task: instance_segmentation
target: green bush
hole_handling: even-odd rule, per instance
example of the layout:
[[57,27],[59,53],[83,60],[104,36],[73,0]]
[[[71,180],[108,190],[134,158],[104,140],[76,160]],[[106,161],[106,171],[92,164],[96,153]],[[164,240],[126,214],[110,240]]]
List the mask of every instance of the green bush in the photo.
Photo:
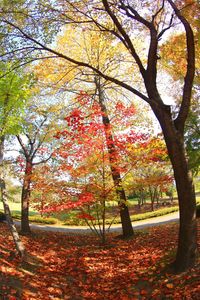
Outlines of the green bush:
[[[42,217],[38,215],[36,216],[29,216],[29,221],[34,223],[49,224],[55,224],[57,223],[57,219],[56,218],[48,217]],[[14,212],[12,214],[13,219],[15,219],[20,220],[21,218],[21,214]]]
[[85,221],[82,219],[76,218],[76,217],[74,218],[65,220],[65,223],[64,221],[63,225],[76,226],[85,226],[87,225]]
[[55,224],[57,223],[57,219],[49,217],[44,218],[40,216],[29,216],[29,221],[32,222],[44,224]]
[[20,213],[12,212],[12,218],[15,219],[20,220],[21,218],[21,214]]
[[[131,216],[131,220],[132,222],[137,221],[148,219],[150,218],[162,216],[170,213],[175,212],[179,210],[178,206],[174,206],[176,207],[164,208],[156,211],[150,212],[149,212],[141,214],[133,215]],[[113,224],[117,224],[121,223],[120,218],[118,217],[114,220]],[[107,219],[106,222],[106,224],[110,224],[111,223],[111,219]]]
[[137,221],[146,219],[156,217],[162,216],[170,213],[175,212],[179,210],[178,206],[174,206],[176,207],[165,208],[150,212],[145,213],[143,214],[139,214],[131,217],[131,221]]

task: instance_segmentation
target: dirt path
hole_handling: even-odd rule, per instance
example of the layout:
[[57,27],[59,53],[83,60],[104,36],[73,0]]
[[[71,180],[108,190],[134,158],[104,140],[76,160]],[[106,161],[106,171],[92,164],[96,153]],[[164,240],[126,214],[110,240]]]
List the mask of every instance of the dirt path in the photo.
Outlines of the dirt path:
[[[134,229],[141,229],[150,227],[155,226],[157,226],[171,222],[178,222],[179,218],[179,212],[176,212],[162,216],[154,218],[152,218],[140,221],[132,222],[133,228]],[[31,229],[47,231],[69,233],[80,233],[84,234],[89,233],[92,231],[86,226],[66,226],[46,225],[42,225],[30,224]],[[117,224],[115,224],[110,228],[110,232],[121,232],[121,225]],[[19,221],[15,221],[16,226],[17,225],[21,225]]]

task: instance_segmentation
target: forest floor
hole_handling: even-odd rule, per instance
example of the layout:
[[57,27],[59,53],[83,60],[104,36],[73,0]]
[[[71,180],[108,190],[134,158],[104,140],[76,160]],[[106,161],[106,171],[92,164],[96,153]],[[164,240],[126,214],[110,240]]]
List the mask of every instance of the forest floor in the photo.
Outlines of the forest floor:
[[[119,239],[116,233],[109,234],[105,245],[101,244],[97,237],[91,234],[85,235],[36,231],[31,236],[22,236],[21,238],[27,250],[26,260],[22,261],[15,256],[13,240],[9,233],[5,223],[0,223],[0,300],[29,300],[33,299],[44,300],[60,300],[64,299],[79,300],[87,299],[92,300],[140,300],[147,299],[158,300],[163,299],[171,300],[175,299],[182,300],[199,299],[200,283],[200,259],[195,267],[184,273],[174,275],[166,267],[173,259],[176,250],[178,230],[178,225],[174,223],[138,230],[133,238],[126,240]],[[200,229],[200,223],[198,219],[198,226]],[[200,235],[198,240],[200,248]]]

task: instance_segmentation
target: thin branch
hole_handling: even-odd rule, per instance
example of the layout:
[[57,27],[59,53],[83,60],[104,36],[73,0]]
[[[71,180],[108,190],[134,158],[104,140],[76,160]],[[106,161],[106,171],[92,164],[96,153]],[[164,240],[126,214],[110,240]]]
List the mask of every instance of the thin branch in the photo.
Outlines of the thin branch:
[[13,71],[18,69],[35,61],[42,60],[42,59],[46,59],[57,58],[57,56],[53,55],[55,56],[48,56],[44,57],[36,58],[31,59],[23,63],[19,64],[14,64],[14,67],[10,68],[8,72],[4,73],[1,77],[0,75],[0,79],[3,78],[13,72]]
[[162,4],[160,8],[152,17],[152,23],[153,23],[155,19],[158,15],[164,8],[165,0],[163,0]]
[[43,48],[45,50],[56,55],[56,56],[64,59],[76,65],[88,68],[92,70],[99,75],[105,79],[110,81],[128,90],[142,99],[148,103],[150,103],[153,101],[152,100],[148,98],[148,97],[131,86],[122,81],[119,80],[103,73],[99,70],[91,65],[87,63],[82,62],[74,59],[68,56],[50,48],[49,47],[44,45],[40,42],[38,41],[34,38],[30,36],[17,26],[10,22],[5,20],[2,21],[5,23],[6,23],[20,31],[23,36],[29,40]]
[[174,16],[172,13],[171,18],[169,24],[169,26],[163,29],[158,35],[158,40],[160,40],[163,34],[172,27],[172,25]]
[[42,160],[38,162],[32,163],[33,166],[37,165],[48,162],[51,158],[53,154],[52,152],[47,158]]
[[1,58],[5,56],[19,52],[22,52],[24,50],[29,50],[27,49],[34,50],[44,50],[42,48],[38,48],[36,47],[33,49],[33,47],[32,46],[28,46],[28,47],[17,48],[17,49],[7,52],[4,53],[0,55],[0,59]]
[[122,0],[121,2],[120,0],[121,4],[119,7],[120,8],[124,10],[125,10],[125,11],[127,15],[128,16],[133,19],[144,25],[149,29],[151,29],[152,25],[152,23],[143,18],[133,7],[129,5],[125,5]]
[[16,136],[19,143],[22,148],[24,154],[27,160],[29,157],[29,155],[25,146],[20,136],[18,135]]
[[144,67],[130,39],[128,35],[124,29],[116,16],[111,10],[107,0],[102,0],[102,2],[104,6],[106,11],[109,15],[113,22],[116,26],[119,32],[120,32],[124,39],[126,48],[129,49],[129,50],[134,58],[138,66],[143,77],[145,77],[145,72],[146,72]]

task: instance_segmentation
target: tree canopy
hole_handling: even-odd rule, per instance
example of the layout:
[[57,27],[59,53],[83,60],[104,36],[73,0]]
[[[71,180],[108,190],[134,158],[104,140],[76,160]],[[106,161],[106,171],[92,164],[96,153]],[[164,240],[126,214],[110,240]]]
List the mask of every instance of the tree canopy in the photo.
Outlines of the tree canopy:
[[[196,18],[199,14],[193,14],[193,9],[198,6],[198,1],[184,1],[162,0],[155,1],[145,0],[140,1],[116,0],[112,1],[106,0],[64,1],[37,0],[33,1],[20,1],[20,6],[13,0],[11,9],[9,1],[4,1],[0,10],[1,38],[2,49],[0,54],[5,61],[14,58],[18,61],[11,69],[32,63],[34,68],[38,69],[38,61],[45,59],[43,72],[49,81],[54,80],[63,88],[75,77],[77,83],[81,77],[88,85],[92,75],[119,90],[124,89],[130,96],[148,104],[160,124],[173,170],[178,195],[180,214],[180,224],[177,254],[173,266],[176,271],[183,271],[194,264],[197,251],[196,233],[197,229],[195,220],[196,202],[193,181],[185,150],[184,132],[192,101],[192,90],[195,77],[195,41],[198,22]],[[164,71],[162,61],[162,51],[173,48],[175,43],[183,54],[180,61],[172,55],[167,57],[165,61],[168,66],[173,65],[177,66],[171,69],[181,68],[180,83],[179,103],[175,109],[165,99],[165,91],[163,91]],[[176,75],[172,74],[172,80],[177,80]],[[100,96],[99,85],[95,86]],[[179,39],[184,35],[184,43]],[[170,85],[169,92],[174,86]],[[110,164],[112,170],[112,160]],[[171,35],[175,32],[176,36]]]

